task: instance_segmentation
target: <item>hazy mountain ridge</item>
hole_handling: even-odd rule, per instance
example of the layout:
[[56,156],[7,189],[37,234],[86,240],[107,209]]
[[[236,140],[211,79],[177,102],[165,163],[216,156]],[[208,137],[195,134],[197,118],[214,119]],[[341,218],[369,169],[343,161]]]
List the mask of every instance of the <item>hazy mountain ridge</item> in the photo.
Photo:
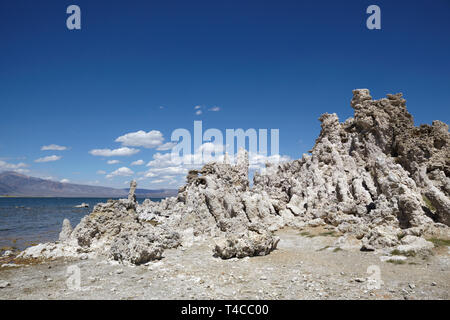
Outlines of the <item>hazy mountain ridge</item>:
[[[128,189],[118,189],[107,187],[76,184],[68,183],[64,183],[48,180],[32,177],[10,171],[0,172],[0,195],[17,196],[52,197],[126,197],[128,193]],[[144,189],[138,189],[136,193],[138,197],[148,197],[157,198],[177,195],[177,190],[173,189],[160,189],[156,190]]]

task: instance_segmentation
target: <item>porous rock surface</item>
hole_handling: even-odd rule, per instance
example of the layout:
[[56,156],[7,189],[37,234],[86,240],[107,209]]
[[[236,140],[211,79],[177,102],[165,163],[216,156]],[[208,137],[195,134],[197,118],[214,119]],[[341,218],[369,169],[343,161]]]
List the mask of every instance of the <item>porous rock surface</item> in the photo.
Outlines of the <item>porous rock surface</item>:
[[148,199],[139,205],[135,196],[136,183],[132,181],[129,198],[97,205],[91,214],[85,217],[72,232],[65,225],[60,242],[40,245],[27,249],[22,256],[58,256],[103,255],[116,260],[138,264],[161,258],[164,249],[190,245],[194,240],[201,239],[212,242],[214,255],[225,259],[268,254],[277,247],[279,239],[271,233],[285,226],[297,227],[326,225],[345,235],[337,242],[344,242],[349,236],[357,240],[362,250],[390,249],[419,252],[430,250],[434,244],[425,240],[425,236],[449,236],[450,214],[450,137],[447,124],[439,121],[416,128],[401,93],[374,101],[367,89],[354,90],[351,104],[355,115],[341,124],[336,114],[323,114],[320,118],[322,130],[313,149],[297,161],[269,165],[260,173],[255,173],[253,187],[249,187],[248,172],[249,163],[247,150],[239,150],[235,166],[229,163],[226,157],[223,163],[215,162],[207,164],[200,170],[191,170],[177,196],[154,202]]
[[421,236],[425,234],[448,234],[450,211],[450,136],[447,125],[439,121],[434,121],[432,126],[426,125],[415,127],[412,116],[408,113],[402,94],[388,95],[386,99],[372,100],[368,89],[354,90],[351,105],[354,110],[354,117],[340,123],[336,114],[323,114],[320,118],[322,130],[310,155],[304,155],[302,159],[271,168],[264,174],[255,176],[254,192],[265,192],[273,199],[277,199],[279,211],[288,210],[287,215],[292,214],[295,218],[306,222],[317,219],[334,226],[341,232],[353,234],[363,242],[363,249],[370,250],[383,247],[392,247],[401,244],[401,238],[406,235]]
[[162,252],[167,248],[175,248],[180,245],[180,238],[179,234],[163,227],[155,226],[148,222],[139,220],[136,211],[136,205],[133,184],[128,199],[110,200],[106,203],[101,203],[95,206],[92,213],[84,217],[78,225],[71,231],[69,220],[64,220],[59,243],[46,243],[31,247],[24,251],[18,256],[24,258],[31,257],[35,258],[42,257],[46,258],[69,257],[89,258],[98,256],[129,263],[138,264],[161,258]]

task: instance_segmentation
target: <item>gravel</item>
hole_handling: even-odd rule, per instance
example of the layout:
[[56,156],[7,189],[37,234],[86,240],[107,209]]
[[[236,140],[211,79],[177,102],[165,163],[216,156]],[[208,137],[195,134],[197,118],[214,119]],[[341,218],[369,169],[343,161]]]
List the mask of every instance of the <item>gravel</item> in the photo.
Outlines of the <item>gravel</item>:
[[[165,251],[163,259],[138,266],[129,266],[95,259],[71,261],[67,260],[59,260],[26,266],[0,268],[0,299],[441,299],[448,300],[450,289],[450,272],[449,267],[450,257],[447,251],[436,253],[425,259],[413,257],[408,257],[407,263],[399,265],[381,261],[376,253],[356,250],[344,250],[336,252],[316,249],[333,244],[336,238],[319,236],[311,238],[300,235],[298,230],[284,229],[276,233],[281,239],[277,250],[266,256],[238,259],[223,260],[212,256],[211,244],[206,242],[196,243],[184,250],[172,249]],[[80,272],[80,287],[74,285],[74,268]],[[379,279],[375,278],[378,274],[372,270],[379,270]]]

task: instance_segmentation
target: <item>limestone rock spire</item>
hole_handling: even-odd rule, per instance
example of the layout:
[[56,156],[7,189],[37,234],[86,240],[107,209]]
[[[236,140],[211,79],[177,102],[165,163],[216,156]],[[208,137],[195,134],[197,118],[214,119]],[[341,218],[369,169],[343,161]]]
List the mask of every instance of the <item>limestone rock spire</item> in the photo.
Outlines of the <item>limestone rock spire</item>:
[[130,188],[128,196],[128,200],[135,203],[136,201],[136,197],[135,193],[137,186],[137,182],[134,180],[133,179],[130,183]]
[[240,148],[237,154],[236,167],[237,171],[238,170],[242,177],[242,179],[248,180],[249,159],[248,151],[243,148]]
[[224,159],[223,163],[226,164],[230,164],[229,156],[228,152],[225,152]]

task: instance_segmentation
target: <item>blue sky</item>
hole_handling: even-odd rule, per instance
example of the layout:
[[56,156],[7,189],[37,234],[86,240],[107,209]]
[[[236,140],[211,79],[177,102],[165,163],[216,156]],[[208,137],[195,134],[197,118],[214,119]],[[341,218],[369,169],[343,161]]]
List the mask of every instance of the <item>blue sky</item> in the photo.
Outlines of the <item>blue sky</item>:
[[[351,116],[350,99],[354,88],[369,88],[374,98],[382,98],[388,93],[403,92],[410,112],[414,115],[417,125],[438,119],[449,123],[450,91],[450,2],[446,0],[420,1],[229,1],[88,1],[80,0],[30,1],[16,0],[0,2],[0,170],[12,169],[36,176],[81,183],[121,187],[132,178],[140,178],[139,186],[148,188],[173,187],[182,183],[183,175],[164,174],[164,164],[147,177],[142,174],[153,168],[146,165],[156,157],[161,160],[166,151],[138,146],[128,146],[114,140],[129,133],[159,131],[164,139],[158,143],[167,143],[175,128],[193,130],[193,120],[202,120],[204,128],[217,128],[224,131],[228,128],[278,128],[280,132],[280,155],[296,159],[312,147],[320,129],[318,118],[324,112],[336,112],[342,121]],[[76,3],[81,9],[82,30],[66,29],[66,7]],[[365,9],[373,3],[381,8],[381,30],[367,30]],[[124,147],[138,149],[138,153],[127,156],[94,156],[91,151],[97,149],[116,149]],[[52,144],[67,147],[67,150],[40,150]],[[143,160],[143,165],[130,166],[136,160]],[[202,114],[197,116],[195,106],[201,106]],[[108,164],[113,159],[121,163]]]

